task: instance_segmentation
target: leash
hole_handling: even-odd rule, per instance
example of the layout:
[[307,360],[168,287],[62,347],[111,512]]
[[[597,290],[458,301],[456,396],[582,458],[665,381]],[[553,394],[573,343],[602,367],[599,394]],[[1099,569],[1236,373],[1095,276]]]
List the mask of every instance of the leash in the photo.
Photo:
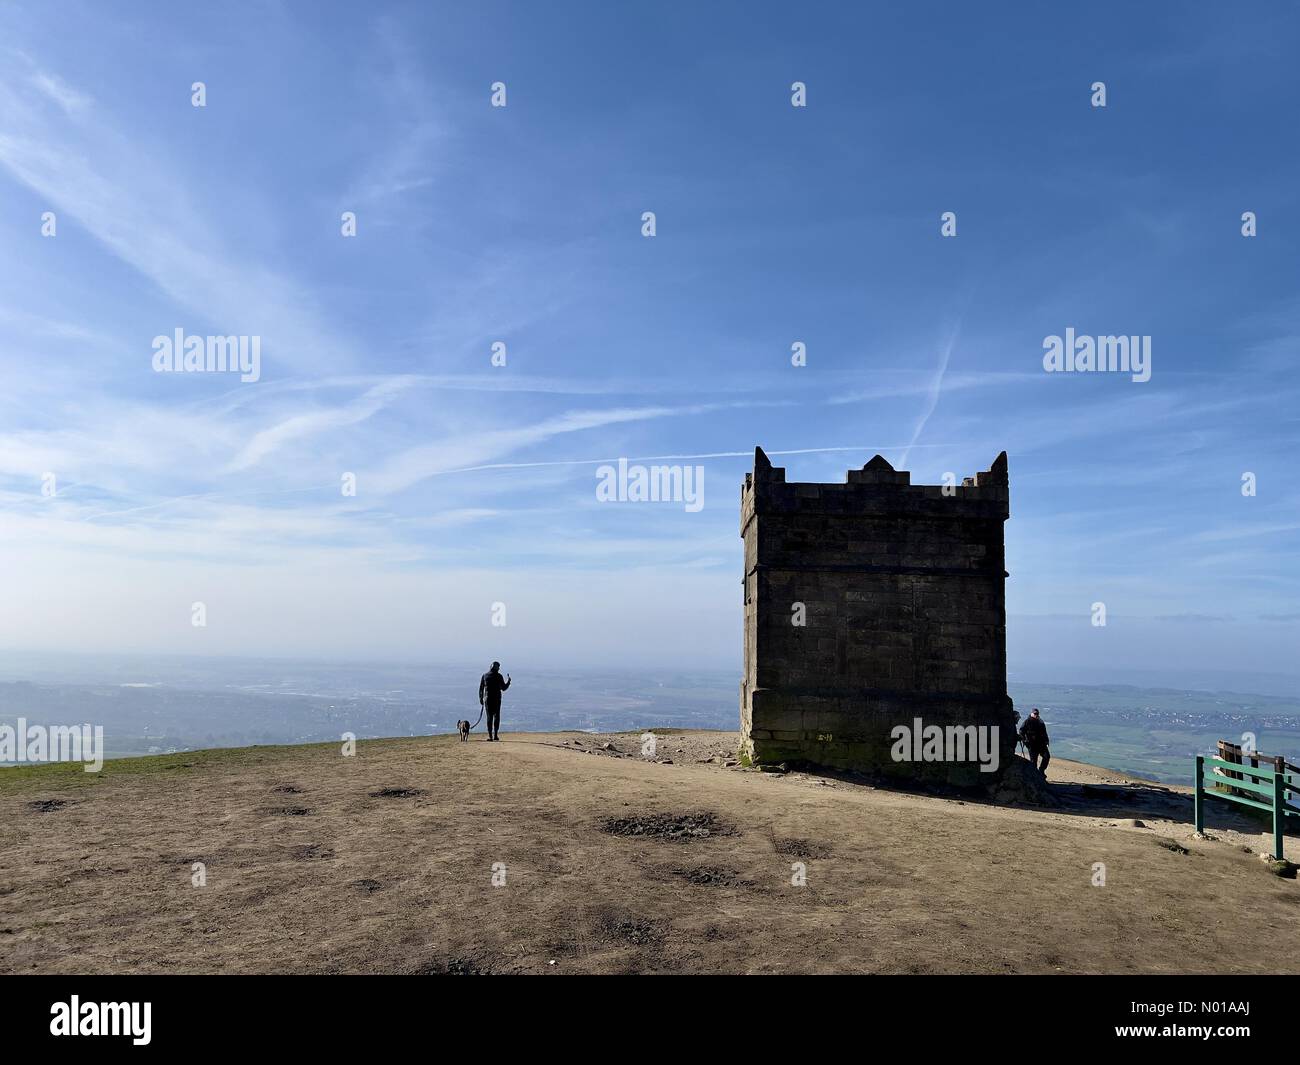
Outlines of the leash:
[[472,725],[470,727],[471,731],[475,727],[481,722],[485,709],[485,705],[481,704],[479,719]]

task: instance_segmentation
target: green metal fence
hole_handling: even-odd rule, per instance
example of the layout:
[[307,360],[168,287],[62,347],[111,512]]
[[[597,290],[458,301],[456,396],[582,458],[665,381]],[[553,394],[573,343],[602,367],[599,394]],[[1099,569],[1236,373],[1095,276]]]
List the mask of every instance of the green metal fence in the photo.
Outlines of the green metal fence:
[[1268,812],[1272,815],[1273,833],[1273,857],[1281,860],[1284,856],[1283,839],[1288,816],[1300,819],[1300,809],[1288,802],[1291,795],[1300,793],[1300,786],[1290,780],[1287,773],[1274,767],[1258,768],[1222,758],[1196,755],[1194,806],[1195,829],[1199,834],[1204,832],[1204,798],[1213,797]]

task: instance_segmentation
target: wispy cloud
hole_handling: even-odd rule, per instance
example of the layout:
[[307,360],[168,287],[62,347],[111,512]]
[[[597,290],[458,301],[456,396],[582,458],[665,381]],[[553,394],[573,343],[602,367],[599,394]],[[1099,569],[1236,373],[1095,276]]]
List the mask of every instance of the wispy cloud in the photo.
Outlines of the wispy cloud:
[[244,448],[224,468],[224,472],[238,472],[256,465],[290,441],[306,438],[322,432],[340,429],[366,420],[382,410],[390,398],[410,386],[410,378],[398,378],[373,386],[356,400],[343,406],[305,413],[295,414],[255,434]]
[[45,93],[58,107],[41,109],[16,86],[12,76],[0,76],[0,167],[79,224],[106,248],[219,334],[261,334],[271,359],[314,371],[345,365],[352,360],[334,330],[325,326],[313,309],[314,298],[289,279],[256,261],[243,261],[223,246],[218,216],[191,201],[183,175],[169,168],[166,148],[116,129],[108,119],[89,125],[75,124],[61,101]]
[[496,457],[564,435],[610,426],[661,418],[707,413],[719,409],[719,405],[698,405],[689,407],[650,407],[571,411],[525,426],[455,434],[430,443],[408,449],[388,459],[365,476],[366,485],[382,495],[400,491],[437,474],[482,465]]
[[910,443],[903,452],[901,459],[902,464],[906,466],[912,449],[916,444],[937,407],[942,391],[950,359],[960,333],[961,324],[960,318],[954,326],[940,352],[938,364],[927,392],[925,404],[916,424]]

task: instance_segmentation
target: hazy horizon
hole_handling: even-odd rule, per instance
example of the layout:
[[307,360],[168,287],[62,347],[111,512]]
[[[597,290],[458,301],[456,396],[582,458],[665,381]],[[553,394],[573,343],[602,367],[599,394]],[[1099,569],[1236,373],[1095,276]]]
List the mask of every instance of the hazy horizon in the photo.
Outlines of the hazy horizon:
[[[138,679],[150,676],[167,678],[162,683],[177,684],[177,677],[191,667],[209,671],[210,680],[224,670],[244,669],[268,674],[285,667],[304,666],[314,669],[365,670],[380,675],[384,670],[421,671],[440,676],[450,673],[463,679],[469,690],[493,659],[489,657],[441,658],[367,658],[361,657],[162,654],[139,652],[100,653],[0,648],[0,680],[75,683],[106,683],[129,676]],[[1053,670],[1049,667],[1008,668],[1008,685],[1036,685],[1123,688],[1286,697],[1300,697],[1300,676],[1283,673],[1241,673],[1199,667],[1171,670],[1105,667],[1094,672]],[[539,661],[525,655],[506,659],[503,668],[525,678],[531,671],[547,675],[617,675],[649,681],[662,674],[699,673],[738,682],[742,673],[739,654],[734,664],[707,663],[688,667],[665,661],[613,659],[594,663]]]

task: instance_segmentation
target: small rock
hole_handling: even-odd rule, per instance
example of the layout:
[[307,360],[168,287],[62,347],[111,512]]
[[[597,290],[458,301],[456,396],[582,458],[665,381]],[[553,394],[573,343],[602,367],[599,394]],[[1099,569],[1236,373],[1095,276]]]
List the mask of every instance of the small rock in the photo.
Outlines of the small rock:
[[1143,821],[1135,818],[1122,820],[1118,823],[1120,827],[1141,828],[1147,827]]
[[670,765],[674,764],[672,759],[665,758],[661,760],[661,764]]

